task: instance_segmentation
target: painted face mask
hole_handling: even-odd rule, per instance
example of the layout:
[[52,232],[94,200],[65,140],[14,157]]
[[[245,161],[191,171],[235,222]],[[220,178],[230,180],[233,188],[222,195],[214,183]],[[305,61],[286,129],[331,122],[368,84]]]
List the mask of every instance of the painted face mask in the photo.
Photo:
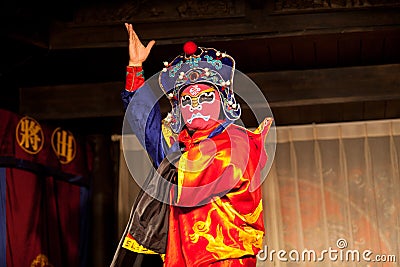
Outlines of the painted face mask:
[[201,130],[206,129],[210,127],[215,124],[219,117],[221,107],[220,106],[220,97],[217,91],[211,86],[207,84],[194,84],[196,85],[191,85],[184,89],[181,95],[180,104],[182,116],[185,123],[187,127],[191,130]]

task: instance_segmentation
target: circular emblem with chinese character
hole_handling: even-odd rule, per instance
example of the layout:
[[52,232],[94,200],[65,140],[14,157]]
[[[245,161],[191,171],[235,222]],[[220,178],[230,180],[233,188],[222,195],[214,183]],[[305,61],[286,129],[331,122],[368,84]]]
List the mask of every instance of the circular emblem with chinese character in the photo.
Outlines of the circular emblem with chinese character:
[[31,267],[53,267],[53,265],[49,263],[49,261],[45,254],[39,254],[33,261],[31,264]]
[[32,154],[36,154],[42,149],[44,142],[44,135],[42,129],[40,125],[37,121],[32,118],[25,116],[18,122],[16,129],[16,139],[18,144],[22,149],[28,153]]
[[76,152],[76,142],[74,137],[72,133],[69,131],[59,128],[54,129],[51,140],[52,147],[59,160],[62,164],[66,164],[70,162],[75,158]]

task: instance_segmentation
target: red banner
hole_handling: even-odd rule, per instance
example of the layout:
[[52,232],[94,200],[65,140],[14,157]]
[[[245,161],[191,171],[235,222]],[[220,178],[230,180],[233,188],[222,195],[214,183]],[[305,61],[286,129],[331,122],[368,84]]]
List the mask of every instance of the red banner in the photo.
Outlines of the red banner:
[[6,208],[5,218],[1,219],[0,224],[6,224],[1,229],[6,229],[6,233],[0,233],[0,239],[5,238],[6,252],[0,255],[6,255],[6,266],[29,266],[33,267],[54,266],[85,266],[87,233],[86,213],[90,164],[90,152],[88,146],[67,129],[49,127],[30,117],[18,115],[4,110],[0,110],[0,165],[5,171],[5,177],[0,177],[5,185],[5,190],[0,191],[0,200]]

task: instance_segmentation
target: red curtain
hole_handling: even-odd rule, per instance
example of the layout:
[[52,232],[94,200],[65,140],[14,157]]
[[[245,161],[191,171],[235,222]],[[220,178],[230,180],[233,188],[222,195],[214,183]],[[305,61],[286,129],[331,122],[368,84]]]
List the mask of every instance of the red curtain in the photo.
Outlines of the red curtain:
[[6,262],[7,266],[29,266],[33,267],[54,266],[85,266],[88,234],[87,212],[91,155],[89,146],[74,133],[58,127],[49,127],[32,118],[0,110],[0,165],[5,171],[3,178],[3,189],[0,197],[1,205],[6,207],[5,218],[1,218],[0,224],[5,224],[6,233],[1,235],[0,239],[5,239],[6,251],[0,254],[0,262]]
[[[80,187],[63,181],[58,181],[52,177],[41,176],[31,172],[14,168],[7,168],[6,173],[6,193],[7,259],[7,266],[79,266],[80,210]],[[37,264],[33,264],[36,260]]]

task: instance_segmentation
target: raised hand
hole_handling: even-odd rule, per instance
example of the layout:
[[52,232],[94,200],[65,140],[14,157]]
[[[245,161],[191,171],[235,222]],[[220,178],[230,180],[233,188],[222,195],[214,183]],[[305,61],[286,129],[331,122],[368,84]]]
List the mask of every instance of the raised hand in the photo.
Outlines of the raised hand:
[[132,25],[128,23],[125,23],[129,38],[129,66],[141,66],[142,64],[147,58],[149,54],[151,49],[155,43],[155,42],[156,41],[152,40],[148,43],[146,47],[144,46],[133,29]]

